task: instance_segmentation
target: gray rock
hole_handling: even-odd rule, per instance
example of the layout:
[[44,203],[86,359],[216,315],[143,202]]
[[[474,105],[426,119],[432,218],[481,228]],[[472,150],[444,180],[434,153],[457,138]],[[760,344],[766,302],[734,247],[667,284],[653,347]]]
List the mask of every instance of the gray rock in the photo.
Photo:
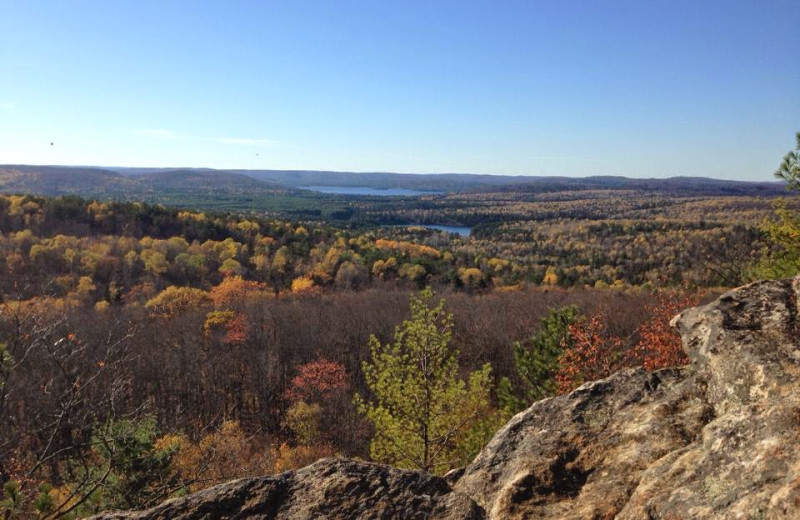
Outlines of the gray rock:
[[139,520],[148,519],[205,520],[228,519],[389,519],[402,518],[422,520],[431,518],[452,520],[461,519],[478,520],[484,518],[483,512],[469,497],[453,491],[444,479],[422,472],[395,469],[384,465],[341,459],[324,459],[300,470],[286,472],[276,476],[237,480],[207,489],[183,498],[169,500],[151,509],[138,512],[112,512],[95,515],[94,520]]
[[440,478],[420,472],[394,469],[377,464],[331,459],[276,476],[236,481],[168,502],[147,511],[98,515],[97,519],[177,518],[182,519],[240,518],[308,519],[312,518],[573,519],[800,519],[800,279],[754,283],[727,293],[709,305],[685,311],[672,322],[680,332],[692,365],[648,373],[640,369],[624,370],[608,378],[586,384],[570,394],[540,401],[511,419],[469,466]]
[[622,371],[604,380],[585,384],[571,394],[541,401],[514,417],[466,469],[454,488],[471,496],[486,509],[489,518],[614,518],[625,506],[639,483],[642,472],[661,458],[698,440],[703,425],[712,418],[712,410],[703,400],[695,385],[686,380],[686,369],[670,369],[649,373],[642,369]]
[[700,387],[706,387],[706,400],[715,410],[715,418],[706,424],[698,441],[665,457],[648,468],[619,519],[655,518],[800,519],[800,335],[798,307],[800,284],[799,278],[794,281],[759,282],[727,293],[711,304],[686,311],[673,321],[681,333]]

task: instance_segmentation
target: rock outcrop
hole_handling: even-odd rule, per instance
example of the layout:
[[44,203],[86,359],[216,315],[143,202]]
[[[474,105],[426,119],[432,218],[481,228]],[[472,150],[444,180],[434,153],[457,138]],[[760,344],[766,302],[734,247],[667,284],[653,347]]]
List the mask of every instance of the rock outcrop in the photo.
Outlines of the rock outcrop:
[[711,304],[686,311],[674,319],[692,363],[689,367],[647,373],[640,370],[625,370],[606,379],[587,384],[568,395],[541,401],[512,419],[466,469],[455,486],[485,508],[488,518],[665,519],[738,518],[800,518],[800,316],[798,312],[800,289],[795,281],[760,282],[727,293]]
[[652,372],[631,369],[585,385],[570,394],[540,401],[512,419],[470,465],[444,479],[413,471],[398,470],[375,464],[331,459],[276,476],[236,481],[168,502],[145,512],[103,514],[98,519],[180,518],[185,519],[226,518],[331,518],[646,519],[800,519],[800,279],[754,283],[727,293],[709,305],[688,310],[674,319],[691,360],[691,366]]
[[97,514],[96,519],[113,520],[151,519],[166,520],[259,519],[352,519],[387,519],[398,518],[418,520],[433,518],[451,520],[477,520],[485,518],[482,509],[466,496],[453,491],[444,479],[423,472],[397,469],[384,465],[341,459],[324,459],[304,468],[270,477],[243,479],[216,486],[183,498],[169,500],[147,511]]

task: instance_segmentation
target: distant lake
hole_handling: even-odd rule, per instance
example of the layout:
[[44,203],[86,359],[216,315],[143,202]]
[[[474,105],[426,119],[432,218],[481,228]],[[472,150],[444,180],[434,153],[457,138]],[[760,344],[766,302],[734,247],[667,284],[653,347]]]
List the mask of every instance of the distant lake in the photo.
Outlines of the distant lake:
[[425,191],[397,188],[380,189],[365,187],[350,187],[328,186],[304,186],[300,188],[323,193],[332,194],[355,195],[382,196],[414,196],[435,194],[444,193],[439,191]]
[[471,227],[461,226],[432,225],[421,224],[405,224],[401,225],[395,225],[392,227],[421,227],[445,232],[450,233],[454,233],[464,237],[469,237],[471,234]]
[[467,237],[471,236],[471,227],[456,226],[434,225],[422,225],[424,227],[441,231],[449,233],[455,233],[462,236]]

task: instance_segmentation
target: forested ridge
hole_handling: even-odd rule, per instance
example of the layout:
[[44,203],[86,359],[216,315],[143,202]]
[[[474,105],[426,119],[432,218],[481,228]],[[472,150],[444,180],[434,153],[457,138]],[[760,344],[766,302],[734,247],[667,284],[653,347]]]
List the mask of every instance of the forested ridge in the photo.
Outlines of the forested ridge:
[[[355,198],[346,200],[359,225],[283,213],[202,211],[138,202],[115,202],[68,196],[0,195],[0,468],[3,513],[18,518],[75,518],[112,508],[139,508],[237,477],[278,473],[333,454],[360,457],[441,474],[466,464],[509,417],[541,398],[561,394],[630,366],[653,370],[687,363],[679,338],[667,323],[678,311],[714,297],[720,290],[758,277],[798,273],[796,201],[738,195],[696,196],[612,190],[536,192],[500,191],[388,199]],[[409,222],[475,224],[471,238],[404,224]],[[788,184],[796,179],[796,154],[785,166]]]
[[292,188],[302,188],[311,186],[364,187],[380,189],[395,188],[436,192],[521,192],[540,193],[582,190],[641,190],[664,193],[714,196],[725,195],[775,196],[784,188],[780,182],[742,182],[699,177],[674,177],[663,179],[640,179],[617,176],[565,177],[547,176],[466,174],[462,173],[418,174],[379,172],[360,173],[336,171],[281,170],[223,170],[208,168],[147,168],[42,166],[6,164],[0,166],[0,189],[7,192],[15,190],[48,195],[93,193],[131,197],[141,196],[147,190],[163,189],[165,184],[173,188],[174,194],[194,188],[190,183],[200,181],[223,189],[245,185],[262,193],[269,189],[287,194],[293,192]]

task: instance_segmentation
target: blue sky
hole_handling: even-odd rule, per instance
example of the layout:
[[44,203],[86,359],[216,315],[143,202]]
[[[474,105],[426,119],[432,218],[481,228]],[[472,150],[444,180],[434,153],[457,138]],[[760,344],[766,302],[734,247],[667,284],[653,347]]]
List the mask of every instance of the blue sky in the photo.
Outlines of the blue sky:
[[430,172],[457,172],[579,176],[603,174],[649,177],[695,175],[767,181],[800,128],[800,3],[795,0],[727,1],[422,1],[139,1],[125,2],[0,0],[0,163]]

